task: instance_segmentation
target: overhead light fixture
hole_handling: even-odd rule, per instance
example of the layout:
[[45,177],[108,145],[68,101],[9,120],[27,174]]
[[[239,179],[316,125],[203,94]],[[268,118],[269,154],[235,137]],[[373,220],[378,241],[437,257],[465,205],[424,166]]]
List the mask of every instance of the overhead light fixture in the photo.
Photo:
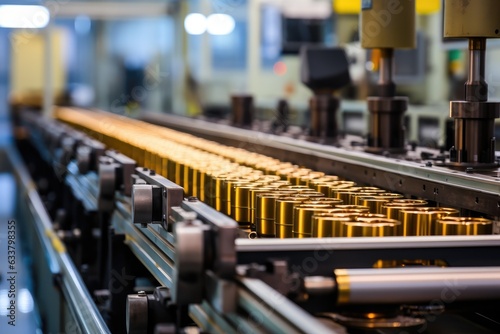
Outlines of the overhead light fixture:
[[203,14],[197,13],[192,13],[187,15],[184,22],[184,26],[187,33],[191,35],[199,35],[204,34],[207,29],[207,19]]
[[230,34],[234,31],[235,27],[235,21],[233,17],[229,15],[225,14],[210,14],[207,19],[207,29],[209,34],[214,35],[226,35]]
[[46,27],[50,20],[50,12],[46,7],[34,5],[0,5],[0,27],[5,28],[42,28]]

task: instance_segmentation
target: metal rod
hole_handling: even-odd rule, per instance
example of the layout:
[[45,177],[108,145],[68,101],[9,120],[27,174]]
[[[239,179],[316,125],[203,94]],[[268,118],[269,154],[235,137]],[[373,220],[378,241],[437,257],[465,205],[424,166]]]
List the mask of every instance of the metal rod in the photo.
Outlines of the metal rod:
[[379,73],[379,79],[378,83],[381,85],[393,84],[394,64],[394,60],[393,49],[383,48],[385,49],[381,49],[381,57],[379,63],[380,68]]
[[486,38],[469,38],[469,63],[468,80],[466,83],[466,101],[487,101],[487,84],[485,80],[485,66]]
[[339,293],[338,302],[342,304],[395,304],[440,301],[444,303],[449,303],[457,301],[496,299],[500,298],[500,267],[473,267],[447,268],[432,267],[428,268],[400,268],[378,269],[345,269],[335,270]]

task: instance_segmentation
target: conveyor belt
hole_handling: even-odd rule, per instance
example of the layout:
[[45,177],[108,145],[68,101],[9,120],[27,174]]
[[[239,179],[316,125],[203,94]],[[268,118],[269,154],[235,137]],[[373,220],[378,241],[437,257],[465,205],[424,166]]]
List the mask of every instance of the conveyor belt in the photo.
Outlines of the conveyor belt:
[[240,148],[227,146],[188,134],[109,113],[65,108],[57,108],[56,117],[137,161],[139,165],[153,170],[183,187],[188,196],[194,196],[236,220],[242,228],[254,230],[258,237],[273,237],[284,238],[378,236],[464,235],[492,234],[492,221],[475,217],[459,217],[458,209],[427,206],[426,201],[403,198],[401,194],[391,193],[379,188],[361,186],[334,175],[329,175]]

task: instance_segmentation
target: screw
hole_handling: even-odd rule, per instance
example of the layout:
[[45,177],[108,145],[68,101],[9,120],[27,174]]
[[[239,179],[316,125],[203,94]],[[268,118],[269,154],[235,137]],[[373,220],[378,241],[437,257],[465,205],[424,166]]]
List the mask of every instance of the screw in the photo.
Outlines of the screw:
[[432,162],[428,161],[429,162],[426,162],[425,166],[428,167],[432,167],[433,163],[432,165]]
[[189,196],[191,197],[188,197],[188,201],[191,202],[196,202],[198,201],[197,197],[193,196]]
[[138,294],[138,296],[143,297],[147,296],[146,292],[144,291],[139,291]]
[[184,221],[187,225],[191,225],[196,218],[197,218],[197,214],[194,212],[186,212],[184,215]]
[[149,174],[153,176],[156,174],[154,170],[150,170],[150,173]]
[[473,168],[471,167],[467,167],[465,171],[466,173],[471,174],[474,172]]
[[143,167],[143,171],[147,171],[148,169],[149,168]]

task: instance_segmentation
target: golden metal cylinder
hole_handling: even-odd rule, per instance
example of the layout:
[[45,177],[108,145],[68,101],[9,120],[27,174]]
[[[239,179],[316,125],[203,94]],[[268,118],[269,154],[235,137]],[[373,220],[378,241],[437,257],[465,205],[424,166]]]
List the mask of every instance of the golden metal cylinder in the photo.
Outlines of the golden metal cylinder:
[[358,191],[357,192],[350,195],[350,203],[353,205],[359,205],[359,199],[360,197],[369,196],[377,196],[377,195],[385,193],[385,191],[380,189],[376,190],[364,190],[362,189]]
[[276,205],[276,201],[279,196],[273,193],[257,193],[256,197],[255,216],[255,226],[257,234],[261,237],[274,237],[276,233],[275,232],[275,223]]
[[274,186],[278,188],[288,188],[286,187],[291,186],[291,184],[290,182],[285,180],[280,180],[282,181],[274,181],[270,183],[269,182],[269,186]]
[[290,197],[285,197],[283,198],[278,198],[276,201],[275,226],[276,236],[278,238],[289,238],[293,237],[293,223],[294,207],[302,203],[302,200]]
[[242,224],[250,224],[251,220],[251,190],[255,188],[256,186],[252,184],[247,184],[245,185],[236,185],[232,187],[231,210],[231,217],[239,223]]
[[287,238],[293,238],[293,225],[275,224],[275,228],[276,238],[284,239]]
[[340,231],[342,223],[351,221],[350,218],[340,217],[333,215],[314,214],[312,218],[312,237],[316,238],[339,237],[341,236],[341,231]]
[[370,212],[378,213],[382,213],[382,206],[390,201],[389,199],[380,198],[376,196],[362,196],[364,197],[359,197],[357,198],[359,206],[360,205],[366,206],[369,208]]
[[321,197],[319,198],[310,198],[304,203],[315,204],[326,204],[324,203],[331,205],[332,207],[336,207],[338,205],[342,205],[343,203],[343,201],[339,199],[326,197]]
[[332,183],[321,181],[323,182],[315,182],[311,183],[311,184],[316,191],[322,194],[324,195],[322,196],[328,196],[329,194],[329,190]]
[[367,206],[357,205],[348,205],[342,204],[344,205],[338,205],[334,208],[341,210],[345,210],[345,212],[348,212],[352,210],[359,210],[359,211],[368,213],[369,212],[369,208]]
[[250,216],[250,222],[255,225],[255,218],[257,203],[258,200],[257,195],[261,193],[270,193],[274,190],[272,188],[264,187],[255,187],[250,189]]
[[357,191],[361,188],[357,187],[350,187],[352,188],[341,189],[343,190],[338,190],[336,193],[336,198],[342,199],[346,206],[347,205],[352,205],[351,199],[353,195],[357,194]]
[[459,212],[455,209],[438,207],[415,207],[413,208],[406,208],[401,210],[399,214],[399,219],[402,223],[401,229],[402,227],[401,235],[406,236],[422,236],[435,235],[437,231],[437,221],[442,219],[447,216],[457,216]]
[[324,212],[328,212],[331,208],[331,206],[327,204],[318,204],[314,205],[308,204],[297,205],[294,209],[293,222],[293,233],[295,237],[303,238],[304,237],[312,237],[312,218],[314,214]]
[[343,180],[339,177],[340,176],[335,175],[323,175],[317,179],[318,181],[329,182],[338,182]]
[[184,181],[183,181],[185,193],[191,196],[197,196],[193,188],[194,171],[193,167],[187,164],[185,165],[184,166]]
[[311,191],[311,188],[307,187],[308,186],[298,185],[291,185],[286,187],[287,190],[292,190],[297,192],[306,191]]
[[329,197],[341,199],[339,193],[339,192],[354,191],[360,187],[356,187],[354,182],[342,181],[338,181],[340,182],[335,182],[330,185],[329,190]]
[[299,193],[294,195],[294,197],[299,198],[303,200],[310,200],[310,201],[321,198],[325,198],[323,194],[322,193],[314,192],[301,192]]
[[[223,205],[222,198],[223,194],[225,191],[224,186],[224,182],[229,176],[223,174],[221,175],[216,175],[212,177],[212,181],[213,197],[213,204],[214,208],[218,211],[223,212]],[[224,210],[225,212],[225,207]]]
[[357,214],[355,218],[356,221],[363,221],[375,219],[387,219],[387,218],[384,214],[372,213],[360,213],[362,214]]
[[208,180],[207,175],[205,170],[201,169],[199,169],[196,176],[196,182],[198,190],[197,191],[197,196],[201,201],[206,202],[206,185],[207,187],[209,181]]
[[386,215],[390,219],[394,219],[399,220],[399,212],[404,209],[410,209],[414,207],[423,207],[427,205],[427,201],[423,200],[407,199],[396,199],[382,205],[382,213]]
[[445,217],[442,219],[437,221],[437,235],[489,235],[493,233],[493,225],[492,221],[487,219],[474,217]]
[[341,235],[344,237],[377,237],[396,236],[398,232],[398,228],[401,223],[397,220],[377,218],[372,218],[361,221],[353,222],[342,222],[340,229]]

